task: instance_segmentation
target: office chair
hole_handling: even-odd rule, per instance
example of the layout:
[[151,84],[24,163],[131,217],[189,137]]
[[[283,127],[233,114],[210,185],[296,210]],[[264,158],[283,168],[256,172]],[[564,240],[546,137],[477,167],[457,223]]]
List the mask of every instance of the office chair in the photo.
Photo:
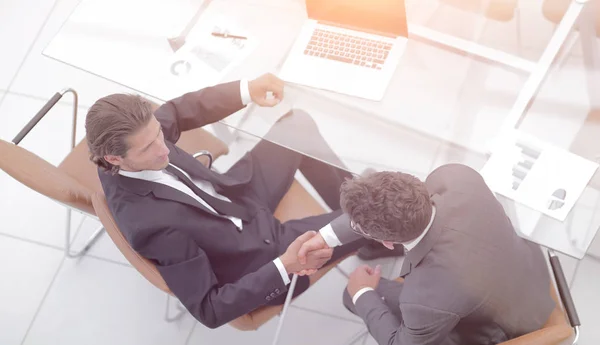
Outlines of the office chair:
[[[98,228],[79,251],[71,251],[71,217],[72,211],[80,212],[85,216],[97,219],[91,200],[92,193],[102,191],[96,167],[89,159],[89,152],[85,138],[76,144],[76,132],[78,101],[78,96],[76,91],[72,89],[67,89],[56,93],[24,127],[11,142],[15,144],[0,140],[0,169],[23,184],[41,194],[65,206],[67,210],[67,218],[65,226],[65,256],[74,258],[84,255],[97,240],[104,231],[103,227]],[[71,93],[73,97],[72,125],[71,136],[71,150],[59,165],[55,166],[40,157],[18,145],[36,125],[57,103],[67,93]],[[211,151],[215,158],[228,152],[228,148],[221,141],[205,130],[199,128],[194,130],[183,132],[177,145],[188,152],[195,152],[202,148]],[[157,109],[159,105],[153,104],[153,109]]]
[[[548,250],[548,255],[556,284],[556,290],[553,283],[550,284],[550,294],[556,305],[544,326],[538,330],[504,342],[498,345],[547,345],[576,344],[579,338],[579,328],[581,324],[563,271],[558,257],[552,250]],[[567,340],[574,334],[572,342]],[[560,301],[557,297],[560,296]]]
[[[151,283],[156,287],[167,293],[167,304],[173,294],[159,272],[154,263],[139,255],[129,244],[119,229],[108,207],[105,197],[102,193],[93,193],[92,198],[93,206],[100,220],[114,243],[134,268]],[[275,211],[274,215],[280,222],[321,214],[326,212],[318,203],[298,182],[294,181]],[[248,314],[241,316],[228,324],[239,330],[246,331],[255,330],[278,314],[281,314],[279,326],[275,335],[273,344],[277,343],[285,314],[284,306],[263,306]],[[329,264],[310,276],[310,285],[312,285],[345,258],[341,258],[336,262]],[[285,307],[289,306],[294,284],[298,276],[294,275],[288,293]],[[168,320],[174,320],[182,316],[187,311],[180,307],[180,312],[174,317],[169,316],[169,310],[164,317]],[[210,152],[203,151],[193,156],[197,158],[205,156],[210,157]],[[210,167],[213,158],[209,158],[207,166]]]

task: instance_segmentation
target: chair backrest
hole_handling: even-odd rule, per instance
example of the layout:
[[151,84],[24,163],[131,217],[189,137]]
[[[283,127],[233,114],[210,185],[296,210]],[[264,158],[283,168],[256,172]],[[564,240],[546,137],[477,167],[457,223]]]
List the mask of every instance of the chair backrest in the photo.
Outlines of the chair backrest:
[[91,201],[91,190],[68,174],[35,154],[23,148],[0,139],[0,169],[4,171],[10,176],[32,189],[54,200],[66,205],[90,214],[95,214]]
[[109,208],[104,195],[100,193],[94,193],[92,196],[92,202],[97,215],[111,239],[133,267],[139,271],[148,281],[161,290],[166,292],[172,294],[166,283],[158,271],[155,265],[151,262],[137,253],[130,245],[122,234],[115,221]]
[[80,183],[85,186],[93,192],[101,192],[102,190],[101,184],[98,176],[97,167],[90,159],[90,154],[85,136],[63,160],[58,166],[59,169],[72,177]]
[[541,329],[510,340],[497,345],[557,345],[561,344],[573,334],[573,330],[568,323],[566,315],[558,298],[556,290],[552,281],[550,284],[550,294],[555,303],[555,309],[553,310],[546,323]]

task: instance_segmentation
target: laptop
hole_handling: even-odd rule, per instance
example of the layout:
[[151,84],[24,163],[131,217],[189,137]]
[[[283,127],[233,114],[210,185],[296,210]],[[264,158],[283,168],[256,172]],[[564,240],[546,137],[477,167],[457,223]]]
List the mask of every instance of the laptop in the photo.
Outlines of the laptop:
[[408,33],[404,0],[306,0],[308,18],[303,27],[282,67],[279,76],[284,81],[377,101],[382,99],[408,42]]

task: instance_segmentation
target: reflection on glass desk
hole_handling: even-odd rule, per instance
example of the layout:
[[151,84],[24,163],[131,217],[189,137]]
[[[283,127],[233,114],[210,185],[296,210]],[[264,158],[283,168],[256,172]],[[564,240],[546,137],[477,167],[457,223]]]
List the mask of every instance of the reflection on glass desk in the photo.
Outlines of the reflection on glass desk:
[[[584,48],[578,35],[569,35],[567,48],[540,80],[536,60],[548,55],[548,47],[553,48],[557,33],[571,32],[570,27],[547,23],[533,32],[520,27],[517,20],[528,23],[545,21],[538,7],[520,6],[507,21],[487,17],[478,12],[456,7],[451,0],[408,0],[409,43],[382,101],[375,102],[295,85],[286,85],[284,102],[275,108],[248,107],[223,121],[225,125],[258,138],[262,137],[279,117],[291,108],[304,109],[312,115],[324,137],[349,170],[357,174],[368,168],[379,170],[401,170],[423,178],[437,166],[450,162],[463,162],[479,170],[486,162],[490,141],[498,136],[507,122],[519,129],[589,159],[595,159],[600,153],[594,151],[591,139],[599,133],[587,94],[590,84],[585,75],[589,67],[581,52]],[[205,78],[195,70],[193,53],[197,45],[214,27],[254,39],[257,44],[242,61],[227,68],[220,57],[210,53],[212,65],[225,72],[219,81],[253,78],[266,72],[277,73],[306,16],[303,0],[215,0],[203,4],[199,1],[83,0],[44,51],[45,55],[136,90],[156,99],[163,101],[217,82],[214,78]],[[498,195],[515,226],[524,237],[572,256],[582,258],[600,226],[600,217],[595,215],[600,193],[596,175],[564,222],[559,222]],[[299,147],[290,148],[328,162],[321,152]],[[523,114],[518,110],[528,93],[535,96]],[[581,8],[576,8],[568,19],[576,19]],[[543,82],[540,89],[532,81],[532,76]],[[139,8],[144,8],[144,16],[140,15]]]

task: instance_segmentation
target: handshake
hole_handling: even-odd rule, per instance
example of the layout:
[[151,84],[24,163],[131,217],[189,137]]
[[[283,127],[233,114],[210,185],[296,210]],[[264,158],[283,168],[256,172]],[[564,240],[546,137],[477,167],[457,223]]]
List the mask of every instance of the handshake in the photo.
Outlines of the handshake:
[[328,246],[321,235],[314,231],[309,231],[295,239],[288,247],[285,253],[279,257],[284,266],[288,274],[309,275],[314,273],[320,268],[332,257],[333,249]]

